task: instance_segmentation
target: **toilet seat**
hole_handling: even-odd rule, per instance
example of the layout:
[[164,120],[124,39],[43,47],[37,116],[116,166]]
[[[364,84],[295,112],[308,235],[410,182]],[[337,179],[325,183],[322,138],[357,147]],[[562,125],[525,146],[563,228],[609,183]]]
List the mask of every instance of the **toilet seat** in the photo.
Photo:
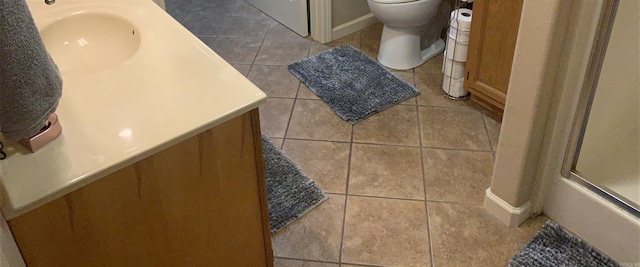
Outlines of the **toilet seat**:
[[383,4],[393,4],[406,3],[418,1],[420,0],[373,0],[371,1]]

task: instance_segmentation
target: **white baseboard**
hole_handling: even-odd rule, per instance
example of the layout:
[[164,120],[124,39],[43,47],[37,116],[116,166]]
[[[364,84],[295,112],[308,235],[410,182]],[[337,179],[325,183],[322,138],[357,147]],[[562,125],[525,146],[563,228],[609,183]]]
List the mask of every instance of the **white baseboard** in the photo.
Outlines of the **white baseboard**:
[[523,205],[519,207],[514,207],[509,204],[491,192],[490,187],[486,191],[484,203],[485,209],[502,221],[502,222],[511,227],[517,227],[525,221],[530,217],[531,209],[531,205],[529,200]]
[[360,17],[342,24],[332,28],[332,40],[336,40],[343,37],[377,23],[378,21],[372,13],[368,14]]

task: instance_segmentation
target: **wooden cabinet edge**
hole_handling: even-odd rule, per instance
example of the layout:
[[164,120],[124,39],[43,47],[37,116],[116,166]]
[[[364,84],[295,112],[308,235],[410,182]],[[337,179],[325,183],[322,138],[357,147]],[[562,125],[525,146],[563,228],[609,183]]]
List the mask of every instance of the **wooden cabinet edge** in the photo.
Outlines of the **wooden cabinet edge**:
[[[158,258],[180,259],[173,261],[154,260],[166,265],[177,262],[200,262],[206,258],[210,262],[217,263],[208,252],[231,254],[239,257],[226,256],[225,261],[230,262],[239,259],[254,262],[253,266],[273,266],[273,259],[266,192],[265,167],[263,157],[258,108],[250,111],[133,164],[8,222],[25,261],[29,264],[33,254],[23,250],[40,246],[39,250],[54,249],[71,243],[75,248],[90,247],[110,250],[112,251],[90,253],[91,249],[77,250],[96,255],[84,256],[81,266],[103,265],[122,255],[113,253],[120,252],[137,263],[134,256],[145,253],[165,256]],[[233,207],[243,207],[239,216],[254,218],[243,222],[252,229],[242,229],[246,236],[226,234],[214,235],[225,231],[215,227],[227,221],[236,221],[240,219],[225,219],[233,215]],[[76,266],[68,262],[79,263],[72,251],[59,256],[46,258],[46,266]],[[227,144],[229,148],[240,147],[240,151],[230,152],[231,164],[245,167],[229,173],[230,168],[210,159],[225,158],[224,152]],[[230,179],[242,178],[238,184],[247,187],[229,192],[225,191],[229,184],[212,179],[202,180],[203,177],[226,177]],[[227,203],[230,195],[239,199],[224,212],[213,208],[222,202]],[[61,228],[68,229],[52,236],[58,237],[53,242],[50,237],[42,246],[38,242],[45,235]],[[209,211],[203,216],[190,216],[188,222],[175,219],[177,214],[196,214],[201,210]],[[141,236],[129,229],[141,229],[152,228]],[[112,192],[115,197],[106,202],[98,196],[112,196],[104,192]],[[195,237],[198,241],[188,249],[190,236]],[[91,226],[98,222],[107,227],[106,231],[102,226],[92,230]],[[128,237],[137,244],[122,245]],[[121,236],[105,235],[112,232],[115,228]],[[218,190],[219,183],[227,185],[222,191]],[[140,179],[138,171],[144,172],[146,176]],[[185,254],[199,259],[184,259]],[[174,209],[168,216],[164,209]],[[67,230],[74,237],[64,237]],[[158,243],[171,244],[155,248]],[[180,192],[166,195],[167,190]],[[133,246],[135,251],[123,250],[125,246],[129,249]],[[237,232],[238,224],[230,226]],[[201,162],[213,162],[204,167]],[[204,200],[206,204],[200,205],[198,199]],[[177,232],[173,240],[168,236]],[[172,177],[176,182],[165,182]],[[148,254],[145,259],[155,260]],[[167,248],[179,250],[159,251]],[[74,233],[73,223],[79,232]],[[217,204],[202,208],[212,202]],[[211,227],[199,227],[210,223]],[[175,200],[184,198],[184,203]],[[259,247],[262,255],[256,254]],[[101,234],[108,242],[99,238]],[[140,193],[147,198],[140,199]],[[257,181],[247,182],[257,177]],[[86,218],[91,218],[91,222],[86,222]],[[184,152],[185,156],[175,152]],[[88,204],[79,203],[86,200]],[[183,212],[184,208],[192,210]],[[106,217],[115,214],[122,215]]]
[[252,125],[254,141],[255,144],[257,173],[260,198],[261,202],[263,233],[265,245],[265,254],[267,258],[267,267],[274,267],[274,257],[271,239],[270,220],[267,199],[268,199],[266,187],[266,170],[262,142],[262,136],[260,122],[259,111],[257,108],[251,111]]

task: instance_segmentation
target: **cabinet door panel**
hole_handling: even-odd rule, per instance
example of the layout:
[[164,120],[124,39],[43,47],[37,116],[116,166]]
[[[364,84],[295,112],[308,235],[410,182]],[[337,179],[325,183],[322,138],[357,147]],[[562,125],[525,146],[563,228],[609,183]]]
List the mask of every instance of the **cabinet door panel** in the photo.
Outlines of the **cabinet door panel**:
[[475,0],[474,5],[468,57],[466,66],[467,74],[465,82],[465,88],[473,93],[475,98],[483,99],[483,105],[489,103],[503,110],[508,87],[518,30],[523,0]]

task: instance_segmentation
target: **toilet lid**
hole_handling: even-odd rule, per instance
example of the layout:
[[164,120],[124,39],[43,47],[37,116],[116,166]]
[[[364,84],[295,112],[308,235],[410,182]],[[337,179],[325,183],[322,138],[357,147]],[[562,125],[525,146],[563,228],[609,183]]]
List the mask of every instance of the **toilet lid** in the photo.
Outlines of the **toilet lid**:
[[405,3],[419,1],[417,0],[371,0],[371,1],[384,4],[394,4]]

